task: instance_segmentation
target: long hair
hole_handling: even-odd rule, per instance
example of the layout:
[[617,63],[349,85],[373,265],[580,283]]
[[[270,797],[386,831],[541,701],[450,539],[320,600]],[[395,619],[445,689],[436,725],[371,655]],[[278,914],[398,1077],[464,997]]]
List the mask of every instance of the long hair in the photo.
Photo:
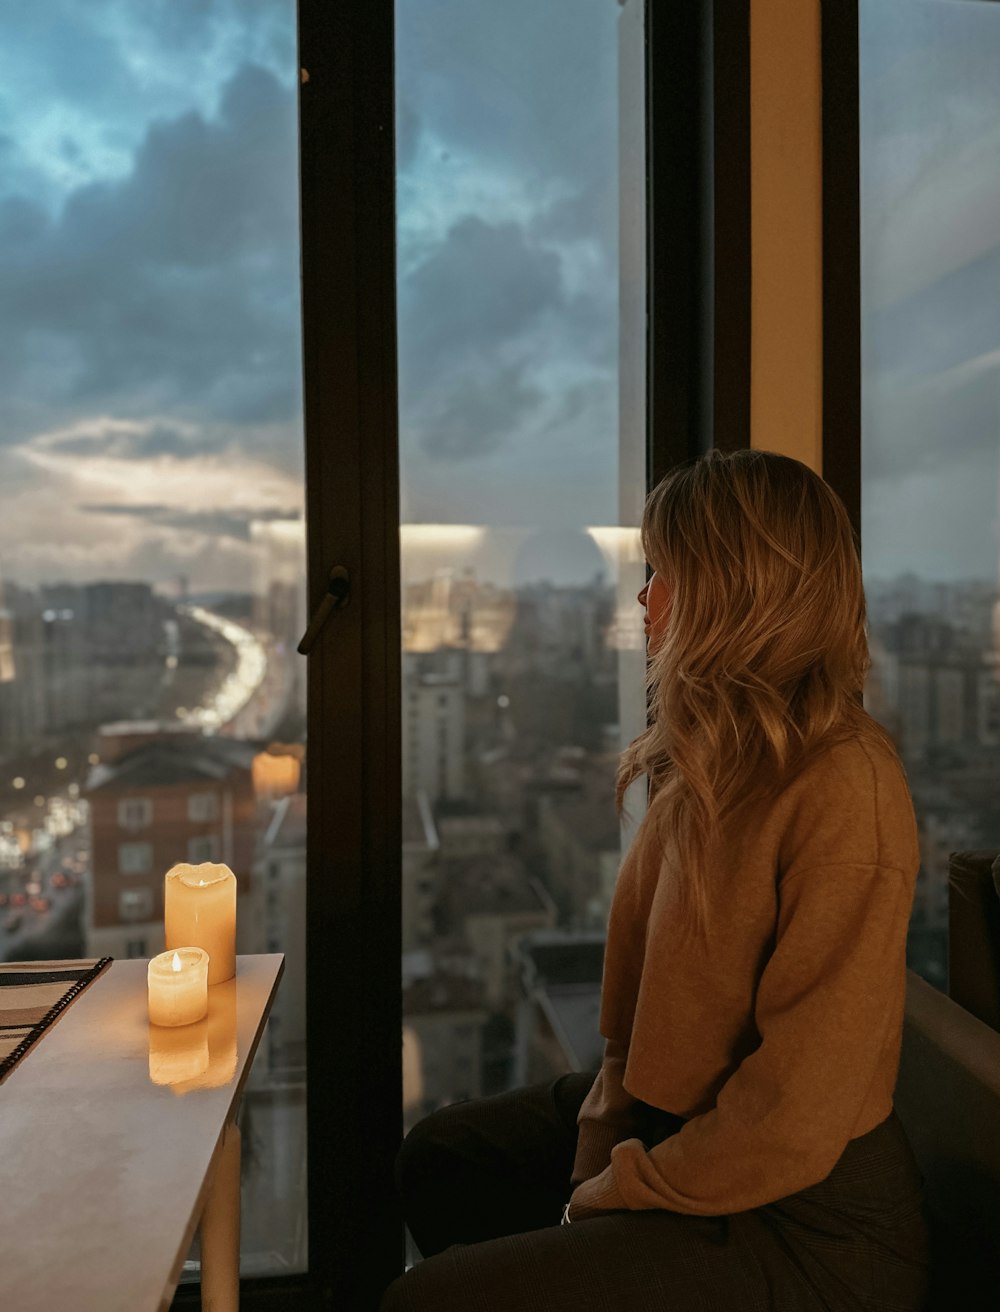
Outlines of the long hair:
[[650,724],[621,755],[616,784],[617,813],[623,813],[625,790],[643,772],[650,778],[650,807],[665,856],[672,859],[679,878],[685,926],[707,930],[708,905],[705,869],[714,847],[725,842],[725,826],[752,804],[773,796],[831,744],[854,737],[897,754],[890,734],[862,708],[861,695],[870,665],[859,544],[843,503],[824,480],[796,459],[761,450],[713,451],[675,468],[648,494],[640,534],[645,558],[664,582],[672,602],[660,643],[648,662],[646,684]]

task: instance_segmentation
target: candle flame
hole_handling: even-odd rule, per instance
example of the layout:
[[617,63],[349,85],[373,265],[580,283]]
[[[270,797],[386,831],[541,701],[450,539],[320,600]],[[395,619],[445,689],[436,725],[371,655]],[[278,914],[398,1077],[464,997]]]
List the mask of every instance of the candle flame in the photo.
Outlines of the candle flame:
[[172,960],[172,969],[178,973],[182,968],[182,963],[177,952],[175,950]]

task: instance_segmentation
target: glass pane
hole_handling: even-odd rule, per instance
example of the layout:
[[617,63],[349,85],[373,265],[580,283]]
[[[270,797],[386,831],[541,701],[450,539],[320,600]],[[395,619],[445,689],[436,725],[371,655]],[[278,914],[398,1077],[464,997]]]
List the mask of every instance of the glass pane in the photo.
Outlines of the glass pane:
[[617,753],[645,727],[643,630],[637,596],[645,577],[636,533],[645,492],[645,302],[643,6],[640,0],[557,0],[540,6],[527,0],[397,0],[396,16],[398,333],[400,387],[404,835],[403,869],[404,1131],[437,1106],[600,1065],[599,1002],[606,921],[621,855],[645,806],[641,782],[629,794],[630,824],[620,825],[613,802]]
[[[163,950],[163,874],[175,862],[225,861],[238,877],[238,953],[286,952],[285,975],[243,1097],[243,1274],[297,1271],[306,1267],[304,972],[304,663],[294,649],[304,627],[303,437],[300,387],[296,19],[295,0],[214,0],[203,5],[144,0],[39,1],[5,8],[0,43],[0,205],[4,414],[0,467],[0,961],[105,955],[146,958]],[[233,1052],[220,1031],[205,1080],[224,1083]],[[197,1276],[197,1247],[185,1275]]]
[[1000,768],[1000,609],[998,605],[998,488],[1000,484],[1000,316],[996,310],[1000,273],[1000,5],[861,0],[860,63],[863,418],[863,550],[874,662],[865,705],[892,730],[906,765],[921,830],[923,862],[910,930],[910,966],[938,988],[947,987],[948,853],[1000,848],[996,782]]

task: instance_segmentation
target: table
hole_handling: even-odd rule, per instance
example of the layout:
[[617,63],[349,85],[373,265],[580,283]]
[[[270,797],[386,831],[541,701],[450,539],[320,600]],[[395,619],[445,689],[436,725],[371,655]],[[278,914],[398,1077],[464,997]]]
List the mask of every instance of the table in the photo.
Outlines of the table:
[[237,956],[236,979],[211,987],[208,1022],[179,1029],[209,1034],[213,1056],[208,1073],[171,1086],[152,1082],[151,1061],[157,1063],[157,1078],[179,1059],[176,1051],[161,1051],[162,1030],[149,1032],[145,960],[116,960],[81,994],[0,1086],[0,1301],[5,1312],[151,1312],[168,1310],[196,1230],[200,1226],[203,1308],[226,1312],[238,1306],[239,1188],[239,1132],[235,1122],[239,1101],[285,962],[281,953]]

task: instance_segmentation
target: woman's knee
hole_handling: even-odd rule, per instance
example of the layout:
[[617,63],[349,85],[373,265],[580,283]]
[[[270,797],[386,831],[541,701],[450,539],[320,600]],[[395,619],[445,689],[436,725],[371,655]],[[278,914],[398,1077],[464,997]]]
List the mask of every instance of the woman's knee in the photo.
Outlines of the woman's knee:
[[404,1138],[395,1158],[394,1175],[397,1191],[402,1195],[404,1184],[413,1178],[414,1172],[422,1175],[426,1172],[433,1171],[446,1151],[445,1144],[448,1138],[451,1118],[448,1114],[451,1110],[451,1106],[432,1112],[414,1125]]

